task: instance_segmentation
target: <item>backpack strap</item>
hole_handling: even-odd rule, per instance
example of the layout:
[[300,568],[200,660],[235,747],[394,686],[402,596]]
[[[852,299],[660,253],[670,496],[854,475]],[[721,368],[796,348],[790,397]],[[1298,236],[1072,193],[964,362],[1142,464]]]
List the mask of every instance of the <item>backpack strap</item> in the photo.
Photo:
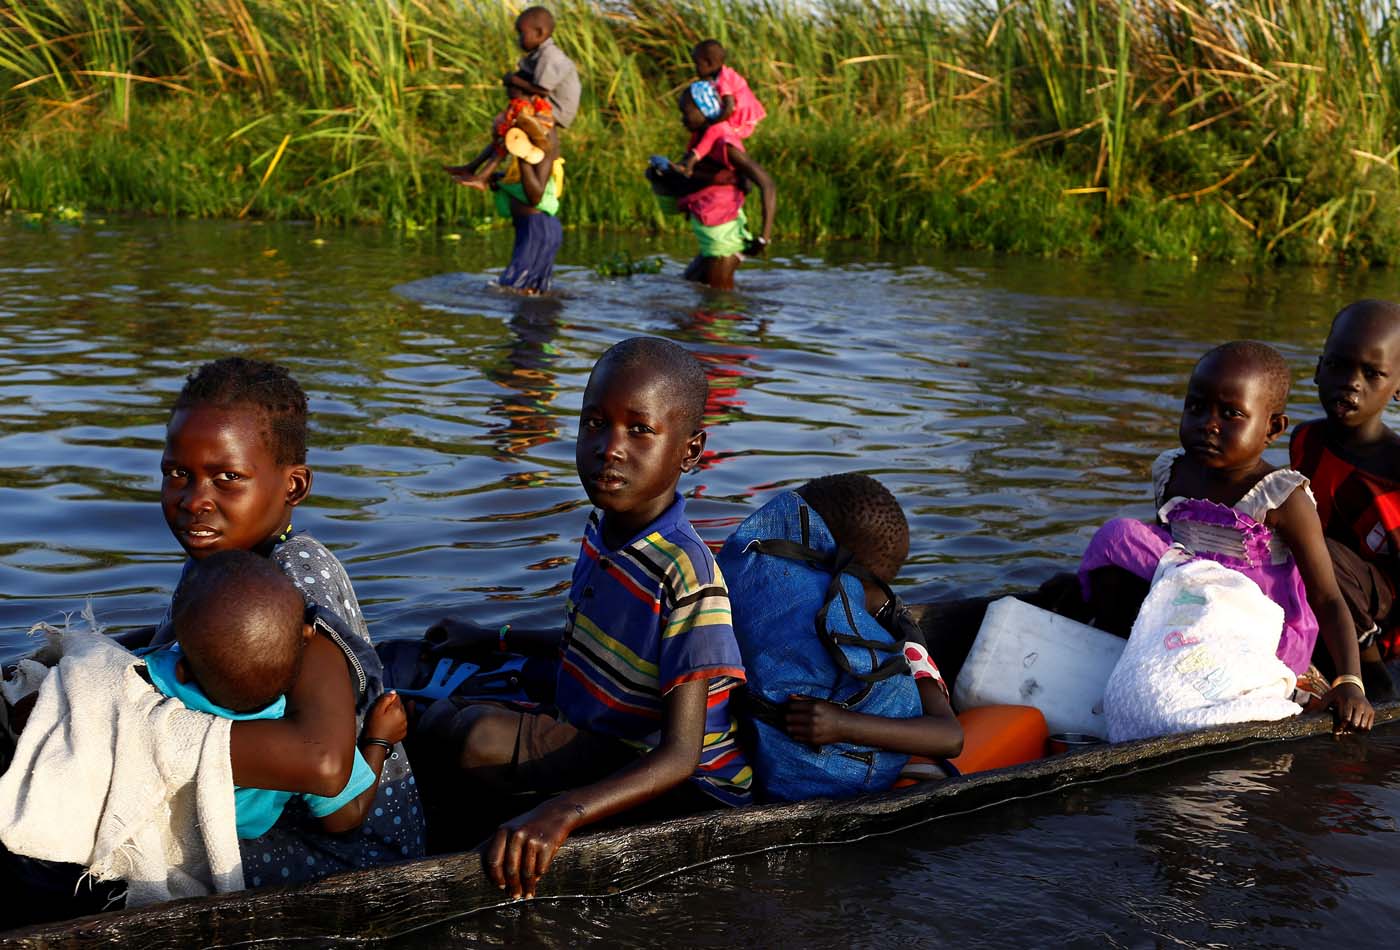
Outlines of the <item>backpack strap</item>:
[[[875,683],[909,671],[908,663],[898,643],[872,640],[851,634],[832,632],[826,620],[831,606],[839,600],[851,630],[858,629],[850,601],[841,580],[844,574],[876,583],[892,597],[893,593],[887,585],[854,560],[853,553],[839,546],[829,554],[817,551],[807,543],[810,537],[806,505],[799,508],[803,538],[803,543],[782,539],[755,539],[744,547],[745,554],[751,551],[806,563],[830,575],[824,603],[815,616],[816,632],[836,666],[845,673],[865,683]],[[881,662],[869,673],[854,671],[841,646],[864,648],[877,653],[894,654]]]

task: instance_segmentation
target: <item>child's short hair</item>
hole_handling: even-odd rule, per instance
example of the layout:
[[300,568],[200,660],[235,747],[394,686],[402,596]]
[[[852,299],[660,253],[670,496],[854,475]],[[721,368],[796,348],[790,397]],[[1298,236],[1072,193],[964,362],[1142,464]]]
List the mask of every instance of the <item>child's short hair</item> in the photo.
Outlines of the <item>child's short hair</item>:
[[192,676],[210,700],[235,712],[246,712],[262,708],[290,690],[299,675],[303,653],[304,600],[294,584],[271,560],[241,549],[217,552],[197,563],[192,574],[183,581],[174,595],[171,612],[173,628]]
[[897,500],[879,481],[866,475],[850,473],[824,476],[807,483],[796,491],[822,518],[837,543],[853,553],[857,561],[887,583],[895,578],[907,557],[909,549],[909,531],[906,518]]
[[226,357],[203,365],[188,377],[172,408],[172,413],[196,406],[208,406],[222,408],[244,405],[260,410],[267,428],[267,442],[279,464],[303,464],[306,459],[308,400],[301,387],[285,368],[276,364],[240,357]]
[[725,62],[726,54],[726,50],[718,40],[710,38],[697,43],[692,50],[692,59],[697,58],[703,54],[715,56],[721,65]]
[[544,6],[537,5],[528,7],[522,11],[517,18],[517,23],[527,22],[531,20],[540,19],[547,34],[552,35],[555,27],[555,21],[551,12]]
[[1400,304],[1391,301],[1378,299],[1362,299],[1353,302],[1342,308],[1334,317],[1329,328],[1329,336],[1337,322],[1345,316],[1354,316],[1387,320],[1396,328],[1400,328]]
[[709,394],[709,386],[702,364],[691,352],[669,340],[653,337],[634,337],[623,340],[609,348],[595,364],[594,372],[605,365],[621,369],[647,368],[665,380],[667,397],[671,405],[683,411],[686,424],[694,431],[701,427]]
[[1245,340],[1226,343],[1216,347],[1209,351],[1197,361],[1197,367],[1213,357],[1224,357],[1241,362],[1264,379],[1269,390],[1269,410],[1272,414],[1285,412],[1291,388],[1291,373],[1285,359],[1278,350],[1261,342]]

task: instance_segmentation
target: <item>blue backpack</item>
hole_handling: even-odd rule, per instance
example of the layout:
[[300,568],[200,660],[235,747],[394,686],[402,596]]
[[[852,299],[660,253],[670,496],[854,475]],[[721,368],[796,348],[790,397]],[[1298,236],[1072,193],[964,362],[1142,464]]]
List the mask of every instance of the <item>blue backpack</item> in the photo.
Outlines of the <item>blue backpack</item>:
[[717,558],[730,592],[734,628],[746,670],[747,707],[754,728],[751,756],[757,791],[766,800],[798,800],[815,797],[837,797],[890,789],[909,757],[905,754],[842,743],[817,748],[792,740],[782,729],[783,707],[793,693],[828,700],[854,711],[889,718],[910,718],[922,715],[920,697],[899,643],[866,610],[860,576],[871,576],[836,544],[819,515],[795,492],[784,492],[746,519],[726,542]]

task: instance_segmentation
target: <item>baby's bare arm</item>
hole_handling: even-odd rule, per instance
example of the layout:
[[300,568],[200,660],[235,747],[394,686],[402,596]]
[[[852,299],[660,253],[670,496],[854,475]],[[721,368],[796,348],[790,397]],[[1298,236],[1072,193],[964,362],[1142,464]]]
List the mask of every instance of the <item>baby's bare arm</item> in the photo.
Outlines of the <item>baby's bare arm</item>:
[[288,712],[282,719],[237,721],[231,724],[230,751],[234,783],[242,786],[334,796],[343,789],[352,771],[355,736],[355,694],[344,653],[326,637],[317,634],[307,644],[301,672],[288,697]]
[[360,751],[375,775],[375,781],[354,799],[335,812],[321,819],[322,828],[329,833],[340,833],[357,829],[362,825],[376,797],[384,763],[390,750],[379,744],[364,741],[372,738],[393,744],[402,741],[407,732],[407,717],[398,693],[390,692],[380,697],[367,717]]

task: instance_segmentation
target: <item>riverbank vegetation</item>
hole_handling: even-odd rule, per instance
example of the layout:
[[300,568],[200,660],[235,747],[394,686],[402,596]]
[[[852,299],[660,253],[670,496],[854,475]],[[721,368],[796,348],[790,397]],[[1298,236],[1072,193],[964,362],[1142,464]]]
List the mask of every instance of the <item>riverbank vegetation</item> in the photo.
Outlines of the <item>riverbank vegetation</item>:
[[[650,153],[678,155],[684,145],[673,98],[692,72],[687,49],[700,38],[717,36],[770,111],[749,146],[780,184],[779,233],[809,239],[842,237],[1035,253],[1390,264],[1400,258],[1400,16],[1391,0],[1040,0],[560,0],[556,39],[578,63],[585,87],[580,117],[563,137],[569,178],[563,219],[571,226],[675,227],[661,219],[640,174]],[[465,0],[0,0],[0,208],[42,211],[61,207],[193,216],[254,216],[423,226],[491,226],[486,200],[451,183],[439,166],[474,155],[503,100],[499,79],[515,61],[512,5]]]

